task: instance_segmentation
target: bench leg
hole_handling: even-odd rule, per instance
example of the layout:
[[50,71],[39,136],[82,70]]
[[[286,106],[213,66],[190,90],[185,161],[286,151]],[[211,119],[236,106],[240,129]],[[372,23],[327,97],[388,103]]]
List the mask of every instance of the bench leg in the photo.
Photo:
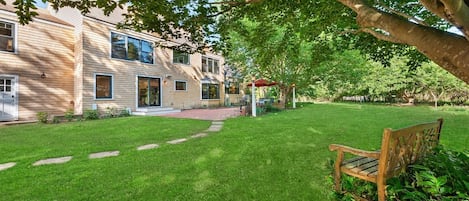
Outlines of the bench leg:
[[334,177],[335,187],[335,191],[339,193],[343,192],[342,191],[341,186],[341,176],[340,167],[339,169],[335,169]]
[[342,192],[341,185],[341,166],[343,159],[343,153],[342,151],[338,151],[338,156],[335,162],[334,167],[334,176],[335,188],[336,192],[340,193]]
[[378,201],[385,201],[386,199],[386,182],[384,181],[379,181],[379,180],[378,178],[377,185],[378,197]]

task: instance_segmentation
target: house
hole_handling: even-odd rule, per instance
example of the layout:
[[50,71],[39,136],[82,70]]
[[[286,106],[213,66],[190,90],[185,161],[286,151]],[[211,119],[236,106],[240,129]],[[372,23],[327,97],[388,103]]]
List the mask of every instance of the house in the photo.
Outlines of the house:
[[[16,102],[19,107],[17,119],[30,119],[35,117],[35,112],[44,111],[61,116],[67,109],[73,108],[76,114],[82,114],[85,110],[96,109],[102,113],[112,109],[127,110],[136,115],[149,115],[165,112],[172,112],[193,108],[216,107],[225,105],[225,88],[224,57],[213,53],[195,53],[191,54],[153,45],[163,40],[153,34],[117,29],[116,24],[123,19],[123,10],[117,10],[107,17],[99,9],[92,9],[89,14],[83,15],[75,9],[65,8],[58,11],[42,10],[38,19],[29,25],[23,26],[17,24],[15,15],[9,9],[0,14],[0,21],[4,15],[10,16],[4,21],[15,27],[19,35],[15,40],[16,45],[13,51],[0,53],[1,63],[0,78],[17,82],[19,98]],[[4,104],[11,105],[8,101],[3,100]],[[53,40],[41,44],[46,39]],[[3,92],[7,98],[11,94]],[[0,38],[0,43],[5,39]]]
[[32,22],[26,26],[18,24],[17,17],[14,12],[14,8],[11,6],[0,6],[0,121],[5,121],[35,119],[37,112],[42,111],[52,113],[59,113],[63,114],[66,110],[74,107],[75,100],[74,93],[74,85],[73,81],[74,77],[74,27],[70,24],[64,21],[54,17],[43,10],[38,11],[40,15]]

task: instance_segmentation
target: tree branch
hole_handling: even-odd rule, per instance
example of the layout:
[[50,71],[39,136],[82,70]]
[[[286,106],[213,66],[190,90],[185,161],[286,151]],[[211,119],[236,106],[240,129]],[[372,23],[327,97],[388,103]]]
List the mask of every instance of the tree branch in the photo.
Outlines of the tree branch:
[[444,19],[458,28],[464,35],[467,40],[469,40],[469,7],[465,1],[468,0],[420,0],[421,3],[430,11],[440,17]]
[[418,19],[405,13],[398,11],[386,5],[382,2],[379,0],[375,1],[377,2],[379,6],[387,10],[396,15],[401,16],[412,21],[414,21],[419,24],[426,26],[429,26],[425,21],[421,20]]
[[406,43],[390,35],[387,35],[374,30],[370,28],[362,28],[358,30],[358,31],[370,34],[376,38],[382,40],[394,43],[403,44],[405,44]]

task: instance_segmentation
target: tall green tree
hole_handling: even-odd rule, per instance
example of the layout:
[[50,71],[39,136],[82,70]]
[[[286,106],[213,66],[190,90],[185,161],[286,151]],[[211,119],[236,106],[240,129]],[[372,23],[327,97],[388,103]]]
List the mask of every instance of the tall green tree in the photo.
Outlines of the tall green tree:
[[433,99],[435,108],[438,107],[438,102],[442,96],[450,96],[450,100],[451,99],[456,96],[456,97],[462,94],[466,96],[464,99],[467,100],[467,95],[469,92],[469,88],[466,84],[447,72],[438,67],[435,63],[431,62],[426,62],[421,67],[416,70],[416,80],[423,93],[428,93]]
[[[119,26],[139,30],[159,33],[163,38],[184,37],[189,39],[199,47],[203,47],[206,42],[216,36],[217,31],[225,31],[230,27],[224,27],[224,21],[249,15],[255,17],[259,20],[269,20],[278,24],[301,22],[305,25],[298,27],[298,31],[309,37],[304,37],[311,39],[318,35],[318,30],[334,27],[344,28],[349,32],[362,32],[384,41],[412,46],[437,64],[469,84],[469,0],[339,0],[335,1],[325,0],[296,1],[288,0],[166,0],[159,1],[149,0],[84,0],[80,1],[62,0],[41,0],[49,3],[56,9],[68,6],[77,8],[84,13],[89,12],[89,8],[96,7],[101,8],[108,14],[118,7],[127,9],[126,20]],[[34,10],[34,0],[7,0],[14,2],[21,23],[27,23],[37,14]],[[452,26],[459,30],[463,35],[458,35],[447,31]],[[264,11],[270,11],[281,15],[269,15]],[[6,0],[0,0],[4,4]]]
[[[301,37],[301,33],[296,32],[291,26],[300,26],[291,24],[283,25],[278,25],[267,21],[255,22],[247,18],[243,18],[232,22],[232,28],[230,32],[226,37],[225,43],[227,47],[224,52],[227,61],[232,67],[237,69],[244,74],[249,81],[252,76],[275,81],[281,92],[281,96],[286,104],[290,96],[293,84],[299,89],[303,89],[310,83],[315,62],[319,63],[319,59],[325,55],[316,53],[318,47],[323,50],[328,48],[323,47],[318,41],[308,41]],[[259,32],[265,33],[260,36]]]

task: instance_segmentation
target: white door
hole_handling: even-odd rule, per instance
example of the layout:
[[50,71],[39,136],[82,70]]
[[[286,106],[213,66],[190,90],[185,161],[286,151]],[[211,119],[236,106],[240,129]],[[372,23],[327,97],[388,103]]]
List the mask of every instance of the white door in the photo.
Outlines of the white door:
[[18,107],[17,86],[17,77],[13,76],[1,76],[0,74],[0,121],[8,121],[17,120],[18,118]]

